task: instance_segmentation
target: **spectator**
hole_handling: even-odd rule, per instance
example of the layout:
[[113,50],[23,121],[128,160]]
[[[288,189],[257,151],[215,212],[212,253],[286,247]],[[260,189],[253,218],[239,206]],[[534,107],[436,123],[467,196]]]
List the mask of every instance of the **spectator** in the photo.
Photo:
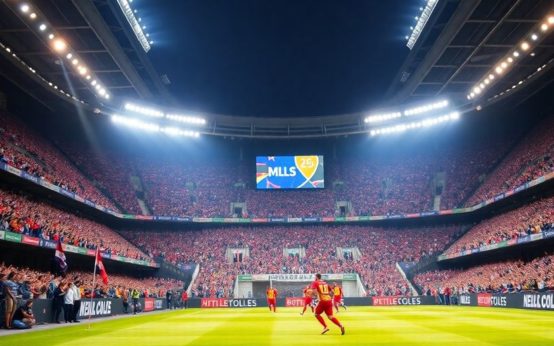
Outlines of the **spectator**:
[[[64,307],[65,298],[66,290],[66,284],[62,281],[55,288],[52,302],[53,306],[53,321],[54,321],[59,324],[60,323],[59,316],[62,311]],[[65,313],[64,316],[65,318]]]
[[12,329],[12,322],[14,314],[18,304],[17,303],[18,285],[15,281],[16,271],[11,271],[7,276],[2,285],[4,288],[4,297],[5,321],[5,325],[7,329]]
[[25,301],[24,305],[20,306],[15,312],[13,318],[13,325],[17,328],[21,328],[26,329],[31,327],[36,324],[36,320],[32,310],[33,302],[32,298]]
[[72,290],[73,294],[73,310],[71,316],[71,321],[77,323],[81,322],[78,320],[79,312],[81,304],[81,291],[79,287],[81,284],[78,278],[76,278],[74,282],[71,284],[70,289]]
[[454,255],[459,254],[463,251],[477,249],[486,246],[500,243],[505,241],[510,242],[517,243],[517,239],[540,233],[554,228],[554,210],[551,208],[554,203],[554,197],[544,198],[519,208],[483,221],[468,231],[444,253],[448,255]]
[[69,323],[73,322],[74,302],[75,296],[75,292],[73,288],[74,284],[72,281],[66,283],[67,287],[64,297],[64,317],[65,323]]

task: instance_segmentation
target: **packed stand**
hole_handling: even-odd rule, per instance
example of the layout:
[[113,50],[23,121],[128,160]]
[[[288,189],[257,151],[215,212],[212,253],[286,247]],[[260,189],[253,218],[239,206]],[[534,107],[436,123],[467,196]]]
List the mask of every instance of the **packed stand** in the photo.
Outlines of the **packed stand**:
[[[387,229],[352,226],[314,226],[302,228],[276,227],[262,228],[228,228],[187,232],[146,232],[124,231],[125,237],[154,257],[160,256],[177,265],[195,262],[200,265],[200,272],[193,288],[193,294],[202,297],[232,297],[235,277],[239,274],[274,273],[347,273],[354,272],[359,274],[369,295],[381,295],[410,294],[407,284],[395,268],[396,261],[417,261],[424,257],[439,253],[452,239],[459,227],[420,229]],[[337,247],[358,247],[362,257],[353,261],[340,259],[336,252]],[[250,254],[240,262],[235,262],[225,256],[228,249],[247,248]],[[284,248],[296,248],[300,246],[305,249],[305,257],[283,255]]]
[[423,160],[413,157],[402,157],[402,159],[376,159],[363,162],[359,161],[347,162],[341,164],[342,169],[341,178],[345,183],[342,193],[346,199],[352,203],[356,215],[375,215],[398,214],[427,211],[432,210],[432,195],[431,182],[433,174],[437,171],[429,166],[430,160]]
[[[153,215],[208,217],[242,216],[247,217],[312,217],[401,214],[432,211],[435,194],[441,196],[440,209],[460,207],[477,187],[484,176],[510,146],[498,139],[483,142],[476,142],[462,148],[442,147],[431,149],[423,153],[399,152],[384,157],[378,155],[368,158],[344,157],[339,160],[328,159],[326,170],[326,188],[321,190],[285,191],[257,190],[253,183],[254,171],[244,162],[239,163],[222,160],[211,162],[200,159],[186,161],[172,157],[153,157],[149,159],[113,153],[102,155],[68,149],[70,156],[94,178],[123,208],[134,213],[140,213],[135,193],[129,177],[132,173],[139,177],[145,193],[145,201]],[[336,201],[352,201],[352,212],[342,215],[337,212]],[[246,208],[241,215],[235,215],[231,208],[231,202],[246,203]],[[444,190],[436,189],[436,178],[444,172]]]
[[554,197],[550,197],[532,203],[511,211],[481,222],[471,229],[452,245],[445,253],[447,255],[454,255],[466,250],[470,250],[479,248],[483,246],[495,244],[505,241],[513,240],[542,232],[554,228]]
[[303,191],[296,191],[292,190],[284,191],[257,191],[253,189],[249,189],[245,191],[247,212],[246,216],[254,218],[259,217],[318,217],[335,216],[335,203],[332,188],[327,189]]
[[101,252],[142,260],[150,260],[147,256],[108,227],[87,219],[74,215],[53,207],[46,203],[21,194],[16,194],[0,188],[0,228],[13,232],[47,240],[60,241],[66,244],[92,249],[99,248]]
[[491,198],[499,194],[513,189],[527,182],[531,181],[548,173],[554,172],[554,135],[554,116],[550,116],[539,124],[520,141],[517,145],[495,169],[469,200],[467,205],[474,205],[480,202]]
[[537,291],[541,292],[549,290],[554,290],[554,255],[551,254],[536,258],[531,261],[527,262],[516,260],[481,265],[465,270],[450,270],[426,272],[419,274],[414,277],[414,282],[426,293],[436,291],[443,291],[446,289],[454,293],[478,293],[482,292],[495,293],[512,293],[524,291]]
[[[104,285],[101,279],[97,278],[94,284],[92,272],[72,271],[62,276],[56,276],[49,273],[22,267],[13,266],[2,263],[0,267],[0,290],[3,294],[2,298],[4,309],[4,326],[9,329],[16,328],[27,329],[37,322],[33,319],[24,320],[24,326],[18,326],[17,311],[19,307],[24,306],[36,299],[51,299],[53,303],[53,321],[60,323],[60,317],[64,318],[66,322],[78,322],[78,308],[77,301],[90,298],[111,298],[124,300],[124,308],[128,309],[132,294],[136,291],[136,297],[154,297],[165,298],[168,291],[182,290],[184,283],[179,280],[164,278],[138,278],[110,273],[108,285]],[[72,307],[77,305],[77,311]]]
[[237,168],[233,165],[220,162],[216,163],[207,161],[202,163],[192,162],[179,163],[174,160],[144,161],[138,160],[137,168],[141,177],[145,191],[147,203],[154,215],[213,217],[223,217],[231,214],[230,205],[234,196],[233,185],[239,180],[236,173]]
[[10,115],[0,112],[0,161],[61,187],[95,203],[111,209],[116,210],[115,205],[107,198],[62,155],[52,144]]
[[509,147],[509,141],[500,141],[497,143],[484,143],[480,145],[476,145],[469,149],[461,150],[456,153],[445,152],[446,159],[442,160],[442,163],[445,174],[446,183],[441,195],[441,209],[450,209],[463,207],[466,200],[472,195],[482,182],[486,175],[503,155],[504,155]]
[[123,208],[125,212],[136,215],[142,214],[134,188],[131,182],[131,175],[133,171],[131,163],[116,154],[110,153],[105,151],[101,154],[96,154],[83,149],[75,150],[73,145],[65,145],[65,150],[74,162],[90,176],[98,184]]

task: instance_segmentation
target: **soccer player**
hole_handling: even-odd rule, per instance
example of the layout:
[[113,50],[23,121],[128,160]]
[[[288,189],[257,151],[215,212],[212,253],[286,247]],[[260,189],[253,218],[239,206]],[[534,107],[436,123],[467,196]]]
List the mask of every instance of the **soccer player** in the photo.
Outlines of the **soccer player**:
[[341,287],[335,282],[333,288],[333,306],[335,307],[337,314],[339,311],[339,306],[342,306],[346,311],[347,309],[348,308],[344,305],[343,296],[343,292]]
[[269,286],[268,285],[266,292],[267,300],[270,312],[271,311],[276,312],[276,300],[278,293],[276,289]]
[[316,293],[319,298],[319,302],[315,310],[315,317],[323,327],[321,334],[326,334],[329,330],[326,323],[322,317],[321,318],[321,313],[325,312],[327,318],[331,321],[341,329],[341,335],[345,335],[345,328],[333,314],[333,307],[331,295],[331,291],[329,286],[326,282],[321,279],[321,274],[317,273],[315,281],[309,286],[315,291],[314,296]]
[[302,311],[299,315],[303,315],[306,310],[306,309],[309,305],[313,314],[314,310],[314,308],[312,304],[312,290],[310,287],[310,285],[309,285],[305,287],[303,291],[304,299],[304,306]]

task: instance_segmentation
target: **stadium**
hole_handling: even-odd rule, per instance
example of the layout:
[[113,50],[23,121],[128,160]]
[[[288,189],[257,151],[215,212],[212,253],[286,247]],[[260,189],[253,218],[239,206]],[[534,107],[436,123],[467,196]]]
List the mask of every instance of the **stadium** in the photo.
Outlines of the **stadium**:
[[554,72],[554,2],[550,0],[454,0],[326,1],[183,0],[1,0],[0,9],[0,345],[301,345],[315,342],[326,345],[554,345]]

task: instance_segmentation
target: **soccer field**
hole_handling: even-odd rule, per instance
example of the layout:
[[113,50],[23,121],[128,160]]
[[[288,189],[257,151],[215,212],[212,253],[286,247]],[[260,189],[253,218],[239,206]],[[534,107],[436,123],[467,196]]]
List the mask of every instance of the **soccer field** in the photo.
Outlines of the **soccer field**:
[[400,307],[353,307],[345,312],[341,311],[337,316],[346,327],[346,335],[341,336],[338,328],[330,323],[331,332],[320,336],[321,327],[310,313],[300,317],[298,308],[280,308],[275,315],[264,308],[246,309],[195,309],[155,314],[147,314],[90,324],[90,329],[85,322],[74,326],[41,331],[33,331],[23,334],[0,337],[0,345],[92,345],[96,346],[121,345],[275,345],[283,346],[302,345],[554,345],[554,312],[466,307],[404,306]]

